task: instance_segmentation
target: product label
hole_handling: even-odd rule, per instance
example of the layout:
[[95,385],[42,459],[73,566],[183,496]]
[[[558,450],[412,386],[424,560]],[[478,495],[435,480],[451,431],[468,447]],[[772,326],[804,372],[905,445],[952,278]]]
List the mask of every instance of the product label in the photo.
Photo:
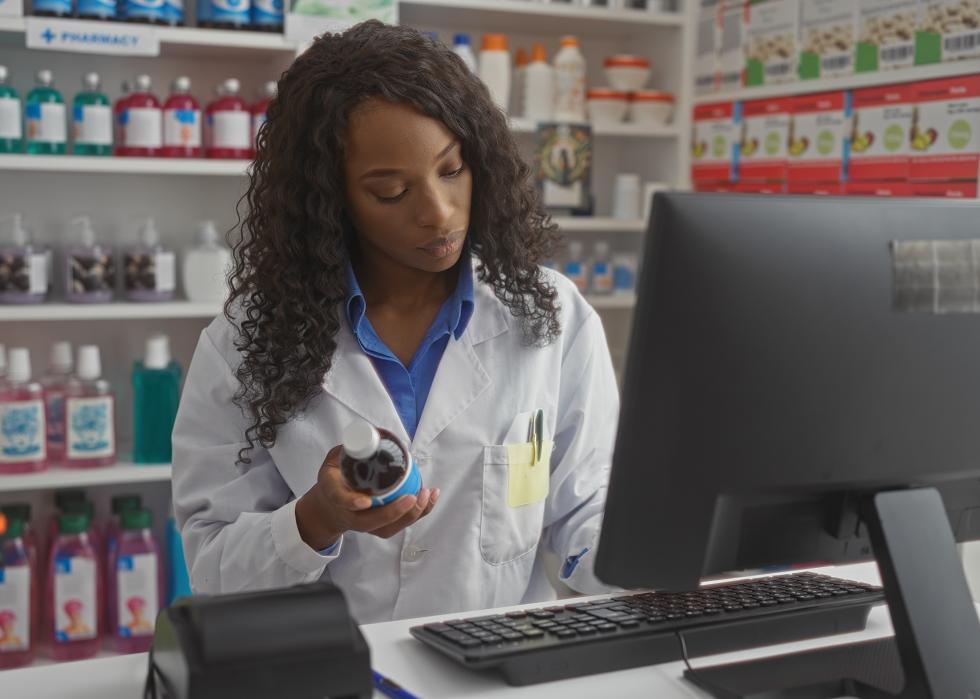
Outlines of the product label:
[[739,149],[739,171],[741,180],[785,181],[791,123],[792,99],[760,100],[743,103],[742,108],[741,139]]
[[169,24],[178,25],[183,23],[185,13],[183,0],[165,0],[165,7],[164,9],[165,19]]
[[788,178],[792,183],[801,181],[829,183],[843,181],[848,154],[849,131],[851,126],[849,97],[844,91],[797,97],[794,102],[794,114],[791,128],[789,146]]
[[131,19],[143,19],[158,20],[163,18],[164,14],[164,0],[125,0],[122,5],[122,13],[124,18]]
[[108,146],[112,144],[112,111],[109,105],[76,105],[73,110],[74,122],[74,141],[79,144]]
[[692,144],[692,180],[697,181],[730,181],[735,179],[734,165],[737,134],[737,126],[734,113],[734,105],[730,103],[725,104],[701,105],[695,108],[694,112]]
[[283,0],[253,0],[252,7],[252,20],[253,24],[262,25],[281,25],[283,21],[283,13],[284,7]]
[[611,267],[608,263],[602,262],[596,262],[593,266],[593,275],[592,282],[593,290],[597,293],[610,293],[613,289],[613,275]]
[[47,432],[47,444],[53,448],[63,449],[65,444],[65,397],[63,392],[48,389],[45,393]]
[[721,91],[742,87],[745,62],[743,47],[744,25],[743,21],[744,9],[744,4],[736,0],[726,0],[722,8],[719,43],[718,48],[718,65]]
[[66,398],[66,426],[67,456],[71,459],[88,459],[108,457],[114,454],[115,448],[114,417],[114,402],[112,396],[101,396],[90,398],[82,398],[70,397]]
[[158,594],[158,563],[156,555],[149,553],[117,557],[116,567],[118,598],[117,620],[118,619],[117,635],[123,638],[153,636],[154,626],[159,607]]
[[922,12],[920,28],[916,38],[916,63],[921,64],[955,60],[980,56],[980,0],[927,0]]
[[34,0],[31,4],[34,12],[46,12],[61,15],[70,15],[73,9],[71,0]]
[[176,287],[175,256],[173,252],[163,251],[152,253],[143,253],[131,251],[124,254],[124,286],[127,291],[139,291],[172,292]]
[[30,568],[26,566],[14,566],[4,567],[0,564],[0,654],[9,652],[24,651],[30,649],[30,620],[31,616],[30,601],[31,585]]
[[41,460],[46,457],[46,427],[43,400],[37,400],[0,403],[0,463],[10,463]]
[[565,264],[564,271],[565,276],[571,280],[582,294],[588,293],[588,275],[586,274],[585,267],[581,261],[570,261]]
[[858,7],[859,14],[858,43],[856,66],[857,72],[870,72],[882,69],[902,68],[913,65],[915,61],[915,32],[919,22],[920,8],[919,0],[859,0]]
[[97,250],[89,254],[76,253],[68,255],[70,292],[76,294],[88,294],[96,292],[111,292],[115,285],[115,264],[113,255],[108,252],[102,252]]
[[745,7],[745,54],[746,86],[788,82],[796,79],[798,21],[799,17],[799,0],[767,0],[766,2],[750,4]]
[[191,148],[201,147],[201,115],[199,110],[187,109],[169,109],[164,112],[164,145]]
[[564,62],[555,66],[555,81],[556,91],[555,114],[568,118],[585,114],[585,103],[586,81],[585,70],[583,66],[570,62]]
[[801,19],[800,76],[804,79],[850,75],[854,70],[854,58],[857,34],[857,7],[853,0],[806,0],[801,7]]
[[79,16],[88,17],[113,18],[116,12],[116,3],[112,0],[78,0],[78,10]]
[[21,103],[19,99],[8,97],[0,97],[0,138],[11,139],[22,139]]
[[213,134],[211,146],[215,148],[242,149],[250,149],[252,145],[251,124],[251,115],[244,111],[219,111],[211,115]]
[[25,114],[27,137],[30,141],[45,143],[62,144],[67,142],[66,108],[64,104],[56,103],[31,103],[26,106]]
[[54,562],[54,588],[55,638],[58,643],[95,638],[97,629],[96,618],[97,611],[96,584],[96,564],[94,560],[79,556],[58,556]]
[[852,131],[850,141],[849,179],[873,181],[904,180],[909,177],[909,163],[911,151],[911,132],[915,110],[911,90],[905,84],[855,91],[852,96],[853,108]]
[[0,294],[23,295],[45,295],[48,289],[50,256],[44,253],[28,253],[10,252],[0,256]]
[[213,21],[238,23],[247,24],[249,20],[249,16],[251,4],[249,0],[200,0],[210,5],[210,16]]
[[128,109],[120,115],[126,147],[145,148],[160,148],[162,144],[162,114],[161,109],[140,107]]
[[915,96],[918,103],[912,128],[910,177],[914,180],[977,180],[980,161],[980,76],[965,76],[958,78],[920,83],[915,89]]

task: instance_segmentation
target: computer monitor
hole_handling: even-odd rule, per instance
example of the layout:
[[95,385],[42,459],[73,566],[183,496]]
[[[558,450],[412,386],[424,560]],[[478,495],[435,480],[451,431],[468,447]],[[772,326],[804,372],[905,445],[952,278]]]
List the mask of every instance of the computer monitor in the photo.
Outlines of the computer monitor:
[[[953,540],[980,539],[980,205],[965,202],[661,193],[654,200],[635,312],[614,459],[596,565],[599,578],[624,587],[689,590],[707,575],[772,565],[877,559],[896,634],[895,640],[854,649],[861,654],[902,662],[908,696],[980,698],[980,629]],[[725,673],[721,670],[708,681],[703,673],[687,674],[721,696]],[[828,686],[835,686],[841,669],[815,653],[811,663],[823,663]],[[762,664],[755,679],[774,671]]]

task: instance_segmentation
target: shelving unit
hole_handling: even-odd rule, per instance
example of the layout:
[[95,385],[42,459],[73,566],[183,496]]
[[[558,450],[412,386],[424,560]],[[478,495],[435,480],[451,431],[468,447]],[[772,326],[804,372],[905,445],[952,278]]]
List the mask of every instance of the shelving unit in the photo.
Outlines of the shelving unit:
[[[625,123],[602,125],[593,125],[592,130],[594,137],[623,137],[657,139],[677,139],[680,134],[679,130],[675,125],[659,126],[650,126],[623,122]],[[530,133],[535,133],[538,125],[535,121],[526,119],[512,118],[510,124],[512,131],[519,134]]]
[[566,233],[588,233],[592,232],[606,234],[634,234],[643,233],[646,229],[646,223],[643,219],[635,220],[626,220],[607,217],[557,217],[553,219],[562,231]]
[[120,302],[104,304],[85,304],[45,303],[33,305],[0,305],[0,321],[75,321],[153,319],[210,319],[222,313],[222,305],[217,303],[196,303],[188,301],[175,301],[164,303],[130,303]]
[[43,472],[0,476],[0,494],[7,493],[67,488],[81,488],[113,485],[170,482],[172,469],[170,465],[138,465],[127,462],[122,462],[114,466],[88,469],[75,469],[53,468]]
[[211,176],[233,176],[240,177],[246,174],[250,161],[242,160],[116,157],[80,156],[69,155],[55,156],[18,154],[12,155],[0,155],[0,171],[55,173],[74,173],[140,175]]

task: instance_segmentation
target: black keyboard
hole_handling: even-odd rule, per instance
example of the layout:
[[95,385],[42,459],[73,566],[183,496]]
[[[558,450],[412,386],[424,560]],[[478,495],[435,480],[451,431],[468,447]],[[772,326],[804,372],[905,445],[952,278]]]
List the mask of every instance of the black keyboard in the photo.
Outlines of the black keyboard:
[[525,685],[683,659],[679,636],[683,636],[689,658],[861,630],[865,626],[871,607],[885,601],[880,587],[806,572],[715,585],[681,593],[633,593],[593,602],[573,603],[498,615],[459,619],[410,628],[413,636],[472,670],[498,669],[511,685]]

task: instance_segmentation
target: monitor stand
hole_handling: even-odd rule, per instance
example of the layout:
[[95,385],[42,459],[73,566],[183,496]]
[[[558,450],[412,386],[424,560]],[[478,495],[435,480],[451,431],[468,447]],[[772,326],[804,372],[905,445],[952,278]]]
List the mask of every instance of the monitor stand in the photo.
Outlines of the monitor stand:
[[684,677],[718,699],[820,699],[845,695],[868,699],[980,699],[980,623],[962,569],[941,497],[933,488],[880,492],[866,499],[861,517],[868,529],[895,632],[894,638],[847,644],[752,661],[713,666],[686,672]]

